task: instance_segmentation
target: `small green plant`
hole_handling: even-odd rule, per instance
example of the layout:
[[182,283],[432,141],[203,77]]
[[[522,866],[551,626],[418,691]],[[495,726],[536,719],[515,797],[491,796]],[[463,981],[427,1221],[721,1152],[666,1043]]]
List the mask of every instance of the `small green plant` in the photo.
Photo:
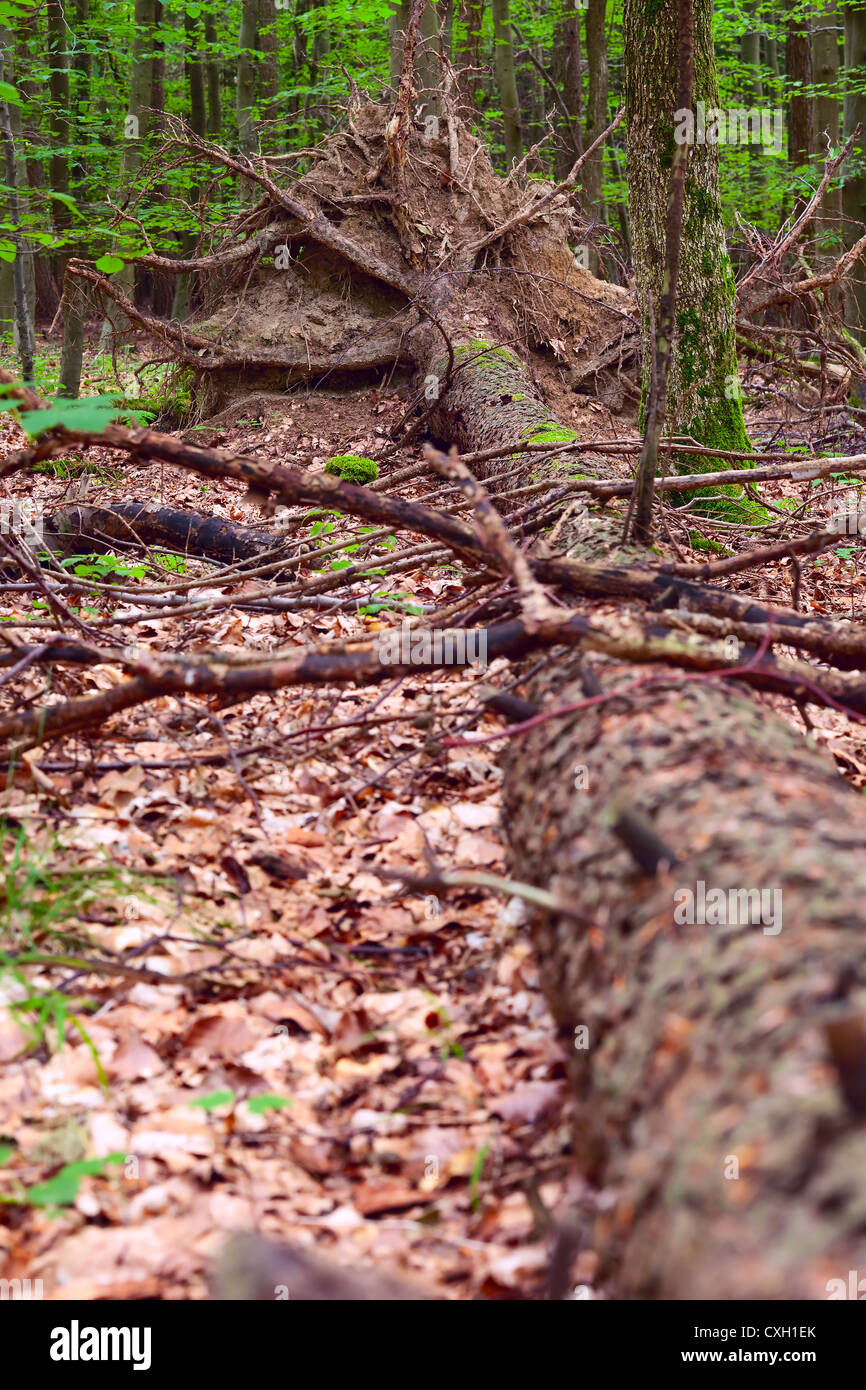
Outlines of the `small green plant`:
[[374,615],[382,611],[397,609],[410,614],[419,615],[423,614],[423,608],[416,604],[412,604],[406,601],[415,597],[411,593],[403,592],[388,593],[384,591],[377,591],[374,595],[374,601],[360,607],[359,612],[366,615]]
[[473,1212],[477,1212],[480,1208],[480,1183],[484,1166],[489,1150],[489,1143],[485,1143],[477,1154],[469,1180],[469,1188]]
[[353,455],[335,456],[328,459],[324,471],[337,476],[344,480],[357,485],[366,485],[378,478],[378,466],[374,460],[365,457]]
[[83,1160],[65,1165],[59,1172],[45,1182],[22,1188],[15,1194],[0,1196],[0,1201],[12,1205],[22,1205],[52,1209],[71,1206],[78,1196],[82,1177],[102,1174],[107,1166],[115,1166],[126,1161],[123,1153],[113,1153],[103,1157]]
[[180,556],[168,553],[155,553],[151,557],[155,564],[161,568],[177,574],[184,574],[188,572],[189,567],[186,561]]
[[[208,1114],[218,1109],[229,1106],[233,1111],[236,1107],[237,1095],[231,1090],[227,1089],[210,1093],[197,1098],[189,1103],[191,1108],[201,1109]],[[245,1103],[251,1114],[263,1114],[272,1110],[279,1110],[292,1104],[290,1098],[269,1094],[261,1094],[249,1098]]]
[[61,562],[61,568],[71,569],[76,576],[109,583],[143,578],[147,572],[144,564],[128,566],[112,554],[71,555]]

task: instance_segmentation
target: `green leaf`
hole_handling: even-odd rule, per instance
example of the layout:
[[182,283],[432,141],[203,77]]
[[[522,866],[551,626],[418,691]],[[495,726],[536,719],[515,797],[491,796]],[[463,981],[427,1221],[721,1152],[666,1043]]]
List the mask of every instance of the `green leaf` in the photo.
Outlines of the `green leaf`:
[[23,99],[14,86],[4,81],[0,81],[0,101],[15,104],[21,104]]
[[191,1108],[199,1108],[208,1113],[222,1106],[233,1104],[236,1094],[230,1090],[221,1090],[198,1098],[190,1102]]
[[14,262],[16,255],[16,248],[14,243],[8,240],[0,241],[0,260],[7,262]]
[[5,1166],[14,1155],[16,1151],[14,1145],[5,1144],[0,1144],[0,1167]]
[[275,1095],[259,1095],[248,1100],[248,1110],[254,1114],[262,1114],[270,1110],[278,1110],[292,1104],[291,1099]]
[[95,268],[102,273],[109,275],[117,272],[123,269],[125,262],[120,258],[109,253],[100,257],[95,263]]
[[[70,430],[91,433],[103,433],[109,424],[120,416],[134,413],[117,406],[112,397],[98,396],[70,400],[63,398],[55,399],[47,409],[22,412],[19,418],[22,426],[32,439],[58,426],[64,426]],[[0,407],[4,409],[12,408],[13,404]]]
[[106,1165],[124,1163],[125,1156],[118,1152],[105,1157],[82,1161],[66,1165],[52,1178],[43,1184],[37,1184],[26,1189],[22,1202],[32,1206],[64,1206],[73,1204],[78,1194],[82,1177],[102,1173]]

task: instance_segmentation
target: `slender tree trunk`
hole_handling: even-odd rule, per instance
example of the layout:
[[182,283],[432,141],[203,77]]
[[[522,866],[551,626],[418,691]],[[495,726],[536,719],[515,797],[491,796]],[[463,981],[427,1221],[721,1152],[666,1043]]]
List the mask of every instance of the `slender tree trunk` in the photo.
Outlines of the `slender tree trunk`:
[[[320,99],[314,89],[319,85],[322,68],[330,52],[330,33],[327,24],[320,22],[313,40],[310,67],[310,90],[305,100],[305,112],[311,133],[311,140],[315,139],[315,132],[321,130]],[[326,8],[323,0],[315,0],[315,8],[322,12]]]
[[459,90],[466,119],[478,120],[480,116],[479,100],[480,82],[480,72],[465,71],[469,69],[481,69],[481,33],[484,11],[484,0],[460,0],[460,13],[461,37],[456,49],[455,64],[459,74]]
[[515,71],[514,50],[510,20],[510,9],[509,0],[491,0],[494,26],[494,64],[497,86],[502,109],[504,142],[506,163],[509,168],[520,159],[522,151],[522,138],[520,110]]
[[[818,91],[814,101],[814,147],[818,157],[823,160],[829,151],[838,149],[840,142],[840,98],[839,94],[840,66],[838,15],[837,4],[831,3],[817,15],[812,36],[812,74]],[[842,187],[831,187],[825,194],[820,214],[817,259],[819,268],[829,268],[839,251],[841,242]],[[837,289],[832,292],[833,299],[841,304],[843,294]]]
[[[205,96],[205,72],[199,49],[199,18],[186,13],[185,18],[184,38],[185,44],[185,71],[189,93],[189,125],[195,134],[202,136],[206,135],[207,119]],[[192,275],[185,273],[175,277],[175,285],[171,313],[172,320],[184,321],[189,315]],[[181,246],[181,255],[186,258],[192,255],[197,239],[195,231],[191,230],[184,234]],[[189,193],[189,203],[194,206],[198,202],[199,189],[193,186]]]
[[421,17],[419,43],[416,52],[417,89],[419,101],[423,108],[422,115],[440,113],[439,89],[444,71],[438,57],[440,46],[439,34],[440,16],[436,0],[426,0]]
[[[154,34],[157,0],[135,0],[134,15],[135,24],[128,105],[123,132],[124,139],[120,175],[122,185],[128,186],[139,170],[143,151],[149,131],[148,111],[153,101],[154,61]],[[126,316],[112,303],[108,309],[100,340],[100,351],[116,346],[118,336],[126,327]],[[117,277],[118,286],[126,296],[133,299],[135,288],[135,269],[132,263],[127,263]]]
[[211,14],[205,14],[204,19],[205,40],[208,46],[208,55],[206,61],[207,111],[207,134],[212,137],[220,135],[222,128],[222,120],[219,64],[214,54],[214,47],[217,42],[217,34],[215,20]]
[[[746,98],[750,107],[760,107],[763,101],[763,88],[760,53],[761,41],[760,34],[755,30],[747,30],[741,38],[741,59],[746,69],[746,78],[744,84]],[[749,193],[756,209],[760,207],[764,182],[764,151],[760,145],[749,145],[748,150],[749,180]],[[750,19],[754,16],[751,10]]]
[[72,276],[66,276],[64,297],[64,331],[61,358],[58,395],[76,399],[79,395],[83,364],[85,295],[83,283]]
[[[624,11],[625,69],[628,153],[627,166],[632,243],[643,344],[643,409],[648,399],[651,381],[654,328],[658,318],[663,271],[668,178],[678,137],[694,139],[686,185],[677,310],[677,334],[673,346],[667,392],[666,424],[671,433],[685,433],[714,448],[745,450],[748,446],[739,391],[735,335],[735,287],[725,240],[718,185],[718,153],[716,144],[707,142],[699,120],[676,116],[678,53],[676,0],[667,0],[651,13],[641,0],[626,0]],[[719,105],[712,37],[710,0],[695,0],[695,98],[708,110]]]
[[[75,31],[76,43],[72,58],[72,86],[76,140],[79,145],[84,143],[90,99],[90,89],[92,62],[91,55],[87,46],[90,0],[75,0]],[[75,157],[74,173],[76,181],[83,182],[87,176],[87,170],[80,152]]]
[[[34,331],[39,317],[38,283],[44,284],[46,292],[43,297],[43,313],[50,307],[52,315],[57,302],[57,291],[49,257],[36,254],[30,248],[30,244],[25,234],[20,252],[27,302]],[[12,102],[9,106],[9,117],[16,154],[16,167],[20,171],[17,191],[19,214],[22,227],[26,229],[30,223],[30,204],[28,179],[24,176],[27,170],[26,151],[26,141],[20,106]],[[18,90],[25,96],[25,83],[18,80],[18,72],[27,70],[26,55],[19,44],[16,54],[16,67],[7,80],[17,82]],[[11,54],[11,42],[8,47]]]
[[280,146],[275,124],[277,117],[276,97],[279,89],[279,80],[276,29],[276,0],[259,0],[259,15],[258,19],[259,41],[262,57],[259,67],[259,100],[262,121],[266,123],[262,134],[262,148],[267,151],[274,151]]
[[556,56],[554,69],[563,104],[568,115],[568,121],[560,112],[560,147],[557,151],[555,173],[560,179],[566,175],[574,162],[576,153],[582,153],[581,106],[581,67],[580,10],[572,8],[571,1],[567,0],[560,22],[556,38]]
[[[866,67],[866,10],[858,5],[844,5],[846,93],[844,104],[844,132],[846,140],[860,124],[861,144],[866,137],[866,94],[859,76]],[[846,244],[850,246],[862,235],[866,221],[866,172],[861,170],[846,176],[843,188],[843,209],[846,221],[844,227]],[[850,322],[858,326],[861,340],[866,342],[866,271],[859,261],[849,282],[847,315]]]
[[[789,161],[794,172],[808,163],[813,149],[813,102],[808,90],[812,80],[810,25],[809,17],[797,12],[797,0],[790,0],[792,7],[786,39],[787,78],[790,84],[794,84],[790,100],[788,142]],[[795,210],[799,211],[807,200],[805,190],[799,188],[794,197]]]
[[[12,241],[16,252],[15,259],[12,265],[15,327],[23,381],[30,382],[34,381],[34,365],[35,351],[32,320],[25,282],[23,259],[24,240],[22,233],[18,191],[19,179],[18,166],[8,103],[0,99],[0,134],[4,149],[4,166]],[[4,81],[3,53],[0,49],[0,81]]]
[[[585,147],[590,146],[607,125],[608,89],[608,67],[606,21],[606,0],[588,0],[586,15],[586,42],[588,77],[588,86],[585,140]],[[582,186],[583,207],[587,217],[602,222],[606,221],[602,190],[605,150],[602,146],[584,167]],[[590,253],[589,265],[594,274],[599,274],[600,260],[594,246]]]
[[256,151],[257,138],[253,114],[255,99],[255,52],[257,45],[259,10],[259,0],[241,0],[241,18],[237,64],[236,93],[236,116],[238,136],[238,146],[241,153],[248,155]]
[[[69,39],[64,0],[47,0],[48,49],[51,66],[49,76],[50,115],[49,122],[51,152],[49,174],[52,191],[68,198],[70,194],[69,165],[67,151],[70,141],[70,72]],[[74,218],[69,206],[54,198],[51,205],[55,231],[64,236],[68,231]],[[68,251],[62,251],[54,260],[54,272],[58,287],[62,285]]]

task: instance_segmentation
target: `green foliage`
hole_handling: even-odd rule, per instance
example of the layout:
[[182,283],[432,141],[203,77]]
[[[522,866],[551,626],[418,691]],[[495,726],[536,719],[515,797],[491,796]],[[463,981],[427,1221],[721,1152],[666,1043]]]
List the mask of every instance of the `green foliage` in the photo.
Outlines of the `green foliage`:
[[93,396],[77,399],[55,398],[46,409],[34,411],[21,411],[15,401],[0,402],[0,410],[11,410],[15,412],[20,424],[31,439],[36,439],[51,430],[60,427],[77,432],[102,434],[108,425],[119,419],[128,419],[138,423],[146,423],[146,413],[117,404],[116,398],[105,396]]
[[147,571],[145,564],[129,566],[112,554],[72,555],[61,561],[61,567],[72,569],[73,573],[80,577],[106,582],[123,581],[143,578]]
[[102,1174],[107,1167],[121,1164],[126,1160],[123,1153],[114,1153],[104,1157],[85,1160],[67,1164],[49,1180],[23,1189],[19,1195],[1,1196],[0,1201],[15,1205],[51,1208],[70,1206],[77,1200],[82,1177]]
[[353,455],[335,456],[328,459],[324,471],[337,476],[344,480],[354,484],[365,485],[375,480],[378,476],[378,466],[374,460],[365,457]]

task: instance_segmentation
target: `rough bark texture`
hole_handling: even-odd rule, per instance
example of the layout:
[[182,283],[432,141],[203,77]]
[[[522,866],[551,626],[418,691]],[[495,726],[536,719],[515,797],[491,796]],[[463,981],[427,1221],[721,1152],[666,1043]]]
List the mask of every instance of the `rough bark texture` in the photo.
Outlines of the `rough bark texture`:
[[[685,433],[714,448],[743,450],[748,447],[739,395],[735,337],[735,287],[725,240],[718,186],[718,154],[715,145],[695,141],[686,188],[675,347],[669,381],[666,420],[671,432]],[[642,327],[645,400],[648,396],[653,322],[657,314],[663,273],[668,179],[674,152],[678,43],[676,0],[646,6],[642,0],[626,0],[624,16],[629,201],[632,243]],[[695,7],[695,99],[711,107],[719,105],[709,0],[697,0]]]
[[[547,995],[569,1055],[578,1104],[574,1142],[584,1170],[613,1200],[587,1215],[586,1242],[602,1256],[603,1274],[620,1296],[731,1298],[825,1297],[825,1282],[862,1262],[866,1191],[863,1119],[851,1113],[829,1060],[825,1029],[866,1008],[866,940],[861,926],[866,825],[862,804],[837,775],[831,762],[773,714],[720,681],[687,681],[661,667],[662,682],[580,714],[541,725],[509,752],[505,809],[516,875],[544,885],[586,918],[586,926],[548,917],[534,921],[533,934]],[[771,936],[760,926],[675,925],[674,892],[701,882],[712,888],[780,890],[782,931]],[[639,808],[680,861],[672,872],[649,878],[614,835],[613,823],[625,808]],[[606,691],[630,682],[634,669],[610,664],[596,670]],[[551,705],[582,698],[586,688],[573,682],[547,693]],[[586,1048],[575,1028],[589,1029]]]

